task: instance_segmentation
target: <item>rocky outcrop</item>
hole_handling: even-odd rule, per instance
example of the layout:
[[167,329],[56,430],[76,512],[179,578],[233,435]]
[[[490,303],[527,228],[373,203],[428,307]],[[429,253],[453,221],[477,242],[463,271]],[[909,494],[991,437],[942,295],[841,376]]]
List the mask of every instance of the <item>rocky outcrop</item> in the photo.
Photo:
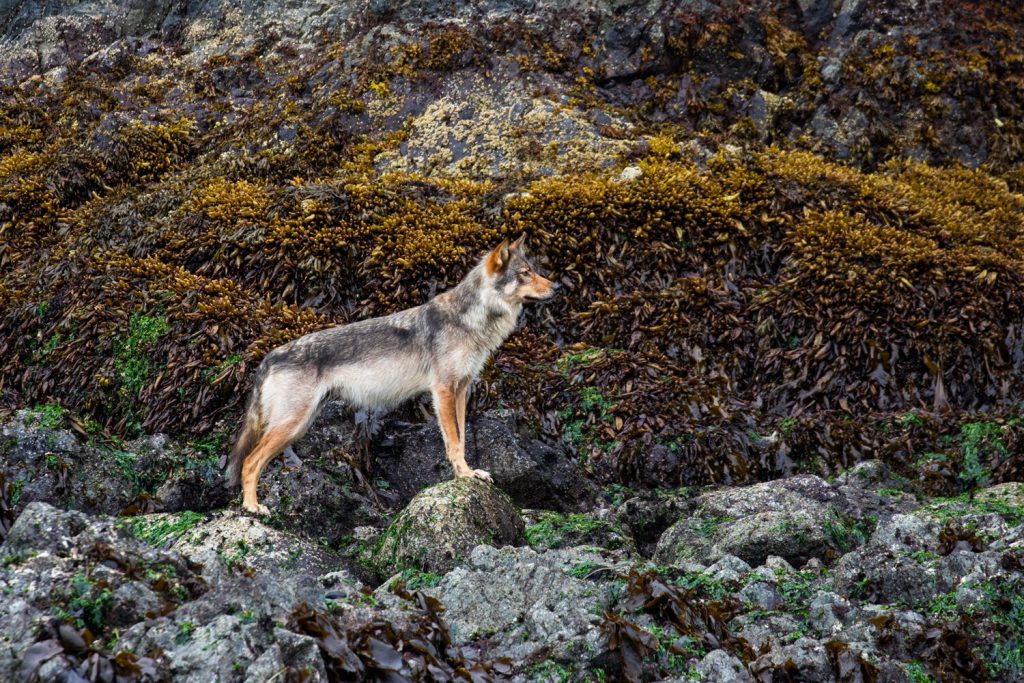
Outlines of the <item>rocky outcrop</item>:
[[500,546],[523,544],[523,519],[506,494],[493,485],[474,478],[461,478],[438,484],[421,492],[395,518],[381,537],[372,553],[372,561],[384,577],[408,567],[435,574],[446,572],[466,559],[474,547],[482,543]]
[[839,491],[816,476],[798,476],[786,480],[704,493],[693,502],[693,511],[667,530],[659,540],[655,555],[657,561],[669,564],[682,560],[710,563],[729,553],[755,566],[763,563],[768,556],[775,555],[799,565],[811,558],[824,558],[846,549],[845,545],[856,543],[860,538],[843,515],[848,505]]
[[[350,560],[297,533],[234,512],[178,512],[114,518],[29,503],[21,512],[0,548],[0,677],[13,681],[34,673],[43,682],[73,675],[91,666],[128,666],[170,682],[195,680],[212,674],[223,680],[257,681],[285,670],[330,681],[339,662],[357,662],[367,670],[393,663],[415,681],[417,666],[462,667],[513,679],[765,681],[779,675],[821,681],[913,679],[956,671],[965,680],[1017,681],[1016,645],[1024,634],[1013,614],[1024,588],[1024,485],[1010,482],[954,498],[925,498],[870,461],[829,483],[811,476],[735,488],[680,492],[663,497],[660,515],[683,517],[665,532],[656,552],[668,560],[658,565],[638,555],[631,538],[612,520],[633,518],[618,508],[599,508],[588,514],[525,511],[531,525],[524,532],[518,512],[493,485],[475,481],[443,482],[418,495],[376,545],[377,570],[393,574],[372,592],[343,567]],[[762,529],[749,521],[767,513],[842,515],[846,535],[834,528],[817,541],[795,525],[793,533]],[[805,552],[790,552],[798,528],[810,539]],[[685,526],[689,519],[715,520],[715,527]],[[691,543],[698,552],[683,554],[672,549]],[[656,498],[644,498],[646,509],[656,512]],[[420,654],[391,658],[391,650]]]

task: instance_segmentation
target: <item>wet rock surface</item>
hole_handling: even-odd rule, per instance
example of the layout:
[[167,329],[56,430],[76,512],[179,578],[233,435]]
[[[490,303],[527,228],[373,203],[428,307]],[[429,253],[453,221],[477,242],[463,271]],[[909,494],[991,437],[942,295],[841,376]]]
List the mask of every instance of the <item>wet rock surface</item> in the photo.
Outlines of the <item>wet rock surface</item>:
[[[867,461],[829,481],[807,475],[749,486],[667,491],[655,496],[605,491],[586,512],[517,508],[499,486],[472,480],[447,481],[427,487],[402,508],[373,508],[390,527],[361,525],[351,516],[316,534],[278,514],[262,521],[234,510],[158,512],[116,517],[21,501],[10,507],[16,519],[1,544],[0,679],[69,680],[100,665],[114,667],[130,680],[263,680],[284,671],[323,681],[338,680],[340,661],[368,672],[383,666],[418,681],[427,666],[471,669],[494,680],[654,680],[758,681],[786,675],[808,681],[887,680],[1016,681],[1021,673],[1015,654],[1022,627],[1016,617],[1024,584],[1024,484],[1003,483],[950,499],[924,496],[877,461]],[[23,433],[29,447],[41,440],[73,454],[83,437],[39,427]],[[332,468],[332,459],[310,457],[330,442],[315,435],[298,449],[305,469]],[[519,449],[531,438],[505,435]]]
[[[490,411],[468,420],[466,457],[471,467],[486,470],[498,486],[508,494],[517,506],[559,510],[578,507],[594,498],[596,488],[561,450],[534,437],[529,429],[518,425],[513,414],[507,411]],[[443,440],[435,424],[407,425],[392,423],[378,436],[372,466],[374,472],[387,481],[403,502],[407,502],[424,487],[452,478],[451,467],[444,454]]]

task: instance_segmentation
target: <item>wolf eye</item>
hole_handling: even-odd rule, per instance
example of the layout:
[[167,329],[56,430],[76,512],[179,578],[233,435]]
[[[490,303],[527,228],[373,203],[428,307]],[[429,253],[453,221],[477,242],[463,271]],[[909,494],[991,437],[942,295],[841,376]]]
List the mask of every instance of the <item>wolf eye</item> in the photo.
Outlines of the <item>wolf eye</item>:
[[520,277],[524,277],[530,274],[530,270],[528,269],[524,269],[526,270],[520,270],[518,274]]

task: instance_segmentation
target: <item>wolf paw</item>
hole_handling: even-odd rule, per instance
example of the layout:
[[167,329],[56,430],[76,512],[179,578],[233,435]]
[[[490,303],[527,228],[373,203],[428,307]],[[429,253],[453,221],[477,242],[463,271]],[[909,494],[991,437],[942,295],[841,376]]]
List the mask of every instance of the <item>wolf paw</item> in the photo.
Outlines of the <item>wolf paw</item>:
[[265,505],[257,503],[251,505],[243,503],[243,509],[246,511],[259,516],[270,516],[270,511]]
[[486,482],[493,483],[493,480],[490,474],[486,471],[480,469],[476,469],[472,471],[472,476]]

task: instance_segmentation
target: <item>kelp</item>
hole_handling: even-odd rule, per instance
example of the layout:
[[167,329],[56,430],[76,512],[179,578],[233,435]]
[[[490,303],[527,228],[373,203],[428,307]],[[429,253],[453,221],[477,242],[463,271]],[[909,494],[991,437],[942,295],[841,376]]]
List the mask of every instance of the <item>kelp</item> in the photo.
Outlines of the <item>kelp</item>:
[[[963,461],[961,425],[982,420],[1000,425],[1003,449],[979,455],[995,481],[1020,474],[1019,397],[1024,390],[1023,199],[1016,179],[1012,116],[1003,123],[999,162],[983,170],[875,159],[862,170],[815,153],[752,144],[749,152],[689,153],[678,143],[693,136],[666,124],[652,136],[606,130],[616,139],[637,135],[634,150],[610,162],[637,167],[631,181],[613,169],[540,178],[442,178],[377,170],[376,155],[400,149],[407,132],[366,112],[390,88],[431,88],[452,72],[485,68],[493,54],[529,54],[522,67],[584,79],[579,103],[615,102],[619,80],[600,75],[600,41],[585,49],[586,23],[575,40],[544,41],[531,28],[487,29],[432,24],[389,57],[346,65],[343,46],[309,52],[218,54],[197,65],[158,47],[159,60],[120,53],[109,70],[72,66],[64,82],[4,89],[0,134],[0,399],[9,408],[53,400],[121,435],[162,430],[195,437],[238,415],[254,368],[270,349],[303,333],[412,306],[457,282],[486,247],[524,231],[536,262],[562,284],[556,300],[534,311],[485,369],[473,409],[507,406],[568,450],[597,480],[651,486],[745,482],[805,471],[831,473],[867,457],[882,457],[935,492],[956,490]],[[669,82],[686,74],[699,84],[723,55],[750,69],[749,58],[727,57],[738,44],[752,39],[741,6],[674,15],[666,24],[667,55],[640,55],[658,65],[640,119],[668,105]],[[820,91],[812,45],[784,11],[753,20],[766,51],[765,84],[796,97]],[[725,82],[689,92],[697,123],[722,132],[738,120],[722,102],[740,91]],[[998,31],[999,45],[953,58],[1009,74],[1017,68],[1014,26]],[[861,57],[882,70],[858,87],[874,94],[896,55],[875,46]],[[968,100],[968,73],[960,70],[934,86]],[[985,85],[1001,107],[1011,107],[1012,78]],[[1007,18],[1000,9],[990,16],[961,16],[969,30]],[[925,49],[894,37],[901,57]],[[798,103],[789,114],[798,120],[812,112]]]
[[503,659],[493,662],[478,661],[468,657],[452,643],[448,629],[441,616],[443,609],[437,600],[420,592],[408,593],[399,587],[397,594],[415,604],[415,612],[406,626],[376,615],[368,621],[349,623],[303,604],[290,615],[287,623],[288,629],[316,638],[330,681],[427,681],[439,683],[447,681],[468,681],[472,683],[489,683],[496,680],[503,680],[512,672],[511,664]]
[[7,482],[4,475],[0,472],[0,542],[6,539],[9,532],[17,517],[14,500],[16,491],[14,482]]
[[[738,605],[727,602],[706,600],[698,597],[695,589],[686,589],[673,585],[655,571],[640,572],[634,569],[622,577],[625,581],[624,596],[617,605],[626,615],[641,611],[653,617],[659,625],[670,626],[678,636],[685,637],[705,652],[722,648],[746,662],[753,659],[754,651],[746,640],[731,633],[726,622],[738,613]],[[662,649],[657,639],[648,631],[621,615],[604,613],[601,628],[608,648],[621,662],[623,679],[632,683],[644,680],[644,661]],[[675,656],[693,654],[676,644],[668,645],[667,653]]]
[[156,650],[145,656],[140,656],[128,650],[122,650],[112,656],[94,648],[94,637],[88,629],[79,630],[54,618],[44,623],[41,629],[42,638],[27,648],[23,655],[21,670],[22,681],[35,680],[36,673],[43,664],[57,657],[61,657],[76,680],[91,683],[158,683],[169,679],[169,673],[158,664],[163,651]]

